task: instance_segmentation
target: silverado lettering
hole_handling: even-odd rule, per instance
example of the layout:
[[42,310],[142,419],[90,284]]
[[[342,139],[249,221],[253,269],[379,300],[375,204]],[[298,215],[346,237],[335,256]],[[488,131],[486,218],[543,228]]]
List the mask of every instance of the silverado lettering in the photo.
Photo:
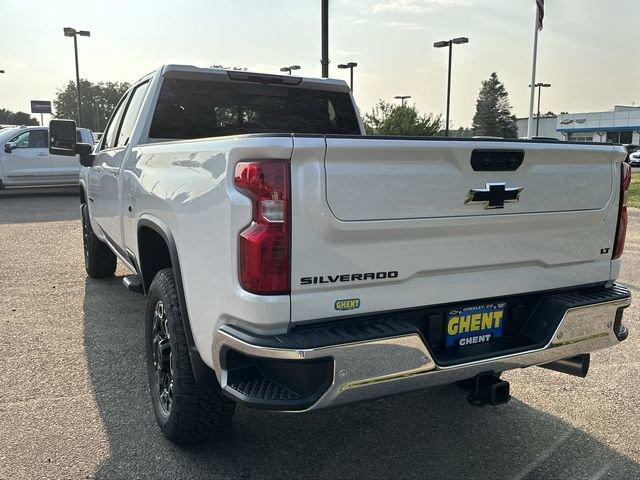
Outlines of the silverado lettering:
[[321,276],[303,277],[299,280],[301,285],[321,284],[327,284],[339,282],[347,282],[371,280],[398,278],[398,271],[390,271],[386,272],[374,272],[362,273],[344,274]]

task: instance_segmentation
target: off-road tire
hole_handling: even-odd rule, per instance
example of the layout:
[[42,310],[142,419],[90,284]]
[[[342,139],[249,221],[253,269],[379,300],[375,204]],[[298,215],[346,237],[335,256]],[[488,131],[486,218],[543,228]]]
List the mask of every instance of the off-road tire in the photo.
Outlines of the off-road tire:
[[[157,273],[149,289],[146,312],[145,330],[148,376],[153,409],[160,429],[169,440],[175,444],[184,446],[202,443],[222,434],[230,424],[235,408],[235,403],[224,396],[219,386],[205,387],[197,383],[193,375],[174,276],[172,269],[163,269]],[[156,363],[167,363],[169,372],[159,373]],[[164,324],[165,335],[163,341],[157,342],[162,336],[158,331],[158,324]],[[155,346],[168,344],[171,354],[161,353],[166,350]],[[160,317],[156,310],[161,303],[164,317]],[[163,389],[167,384],[172,387]],[[167,403],[169,397],[171,398],[169,406]],[[168,375],[169,381],[163,375]]]
[[93,278],[106,278],[114,275],[117,264],[117,260],[116,256],[105,243],[100,240],[95,234],[91,226],[87,204],[83,204],[81,207],[82,227],[85,269],[87,274]]

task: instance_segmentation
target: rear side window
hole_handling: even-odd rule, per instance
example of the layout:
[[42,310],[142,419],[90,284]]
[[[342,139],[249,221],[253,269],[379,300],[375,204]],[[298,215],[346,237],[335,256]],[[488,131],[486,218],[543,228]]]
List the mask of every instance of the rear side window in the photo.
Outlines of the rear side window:
[[119,132],[116,146],[123,147],[127,145],[134,127],[134,123],[137,117],[143,102],[149,83],[146,82],[134,88],[127,109],[122,122],[122,125]]
[[190,139],[242,134],[261,133],[356,134],[361,134],[353,105],[348,93],[306,89],[291,86],[217,82],[212,81],[166,78],[163,83],[148,137],[159,139]]
[[101,148],[104,149],[112,148],[116,146],[116,136],[118,132],[124,110],[127,103],[126,98],[128,98],[128,93],[126,93],[120,101],[119,105],[117,107],[115,112],[112,116],[111,120],[104,135],[104,140],[103,144]]

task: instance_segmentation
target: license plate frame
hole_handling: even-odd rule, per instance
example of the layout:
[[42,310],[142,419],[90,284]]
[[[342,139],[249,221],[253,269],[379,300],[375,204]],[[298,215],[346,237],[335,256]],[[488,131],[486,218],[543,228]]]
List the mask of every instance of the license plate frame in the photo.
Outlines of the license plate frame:
[[464,306],[447,310],[445,321],[444,336],[444,345],[446,349],[457,348],[465,348],[471,345],[485,344],[503,336],[504,332],[506,302],[488,302],[481,304]]

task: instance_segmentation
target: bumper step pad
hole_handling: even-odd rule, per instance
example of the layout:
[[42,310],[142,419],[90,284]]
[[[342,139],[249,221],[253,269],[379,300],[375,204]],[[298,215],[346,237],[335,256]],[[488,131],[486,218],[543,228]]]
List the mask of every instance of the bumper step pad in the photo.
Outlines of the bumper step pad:
[[273,381],[260,375],[260,377],[249,379],[228,385],[228,387],[245,396],[254,399],[285,401],[302,399],[300,395]]

